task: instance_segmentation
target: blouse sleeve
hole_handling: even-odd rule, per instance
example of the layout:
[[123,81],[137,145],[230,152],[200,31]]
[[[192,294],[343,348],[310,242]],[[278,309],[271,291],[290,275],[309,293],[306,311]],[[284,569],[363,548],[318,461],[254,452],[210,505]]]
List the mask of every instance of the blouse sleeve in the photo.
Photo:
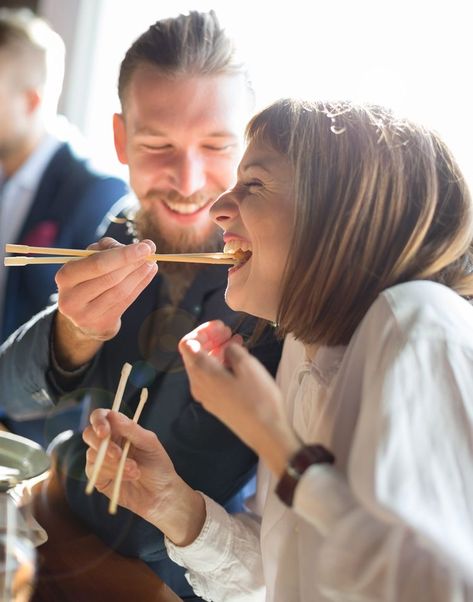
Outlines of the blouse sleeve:
[[452,340],[439,332],[430,332],[425,336],[400,336],[389,323],[384,329],[390,344],[383,343],[383,327],[374,336],[364,341],[369,352],[365,363],[361,395],[362,402],[348,468],[348,479],[331,466],[312,466],[304,475],[296,491],[294,502],[295,510],[318,529],[325,539],[317,559],[321,588],[328,599],[339,601],[363,600],[420,602],[461,601],[473,600],[473,359],[471,346],[460,340]]
[[243,598],[249,602],[262,602],[265,598],[265,593],[260,546],[260,521],[257,517],[248,513],[234,515],[230,515],[218,504],[203,494],[206,506],[206,520],[200,534],[193,543],[185,547],[179,547],[166,539],[166,546],[169,556],[173,561],[187,569],[186,577],[196,594],[206,600],[217,602],[237,602]]
[[[204,599],[216,602],[239,602],[243,599],[249,602],[260,602],[265,600],[266,589],[264,583],[260,538],[260,517],[263,511],[271,480],[268,470],[259,463],[256,496],[247,503],[255,512],[230,515],[217,503],[203,494],[206,506],[206,520],[200,534],[192,544],[186,547],[178,547],[166,539],[165,541],[169,556],[173,561],[187,569],[186,577],[196,593]],[[289,335],[285,339],[281,362],[278,367],[276,381],[285,395],[292,380],[292,374],[304,359],[305,355],[304,347]]]

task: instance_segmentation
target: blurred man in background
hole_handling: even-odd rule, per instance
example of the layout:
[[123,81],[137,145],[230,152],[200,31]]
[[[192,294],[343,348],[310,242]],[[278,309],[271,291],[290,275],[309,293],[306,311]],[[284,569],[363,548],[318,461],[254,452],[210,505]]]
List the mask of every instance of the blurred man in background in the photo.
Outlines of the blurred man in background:
[[[71,145],[60,139],[54,132],[57,104],[62,88],[65,49],[61,38],[42,20],[26,9],[14,10],[0,9],[0,246],[2,259],[5,243],[18,243],[30,245],[84,248],[97,238],[96,230],[108,210],[126,191],[126,186],[121,180],[96,173],[83,159],[76,155]],[[0,266],[0,343],[18,327],[47,305],[50,296],[56,289],[54,278],[57,269],[54,265],[19,269],[3,267],[3,260]]]
[[[5,244],[12,243],[39,246],[84,248],[97,239],[97,228],[110,208],[127,190],[125,183],[116,178],[97,173],[74,149],[70,141],[73,130],[71,126],[65,128],[64,118],[59,135],[56,112],[63,81],[65,49],[61,38],[43,21],[27,9],[14,10],[0,9],[0,257],[0,343],[21,325],[47,305],[56,289],[54,278],[58,267],[51,265],[43,265],[30,268],[4,268],[3,261]],[[38,411],[22,418],[30,418],[19,422],[7,420],[0,408],[0,416],[10,430],[34,439],[44,444],[44,420],[38,417],[45,413],[39,406]],[[65,428],[78,426],[79,414],[77,409],[57,414],[49,426],[52,435]],[[63,139],[67,131],[68,142]]]
[[[37,403],[56,405],[61,399],[88,400],[90,407],[110,407],[124,361],[134,365],[122,404],[123,412],[135,412],[141,387],[149,388],[149,397],[139,422],[157,434],[183,480],[234,511],[241,509],[242,489],[254,472],[257,458],[237,437],[193,400],[177,346],[181,337],[202,322],[220,318],[246,338],[254,331],[254,320],[246,323],[224,303],[228,266],[159,263],[159,267],[145,259],[158,248],[160,254],[222,250],[222,236],[208,214],[214,199],[234,183],[237,165],[242,152],[244,128],[253,108],[253,94],[245,67],[238,60],[232,43],[212,13],[192,13],[156,22],[130,46],[121,65],[118,87],[122,113],[114,115],[115,144],[119,161],[128,165],[136,210],[128,224],[112,224],[107,236],[94,247],[102,252],[69,263],[57,273],[58,306],[49,308],[20,330],[0,350],[0,392],[14,413],[22,414],[34,395]],[[121,507],[113,517],[108,512],[108,499],[96,491],[86,497],[84,467],[87,448],[79,433],[56,448],[66,499],[75,514],[108,545],[123,555],[140,558],[186,601],[196,599],[184,577],[184,570],[168,559],[162,534],[148,522]],[[274,374],[282,350],[270,333],[260,338],[250,351]],[[21,378],[26,369],[29,379]]]

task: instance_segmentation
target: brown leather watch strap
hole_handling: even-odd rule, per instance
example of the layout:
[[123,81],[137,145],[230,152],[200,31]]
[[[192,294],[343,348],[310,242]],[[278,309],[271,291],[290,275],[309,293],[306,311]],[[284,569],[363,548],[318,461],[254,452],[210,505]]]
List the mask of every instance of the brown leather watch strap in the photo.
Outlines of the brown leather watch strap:
[[331,452],[321,445],[316,444],[314,445],[308,445],[304,446],[292,457],[287,466],[275,489],[276,493],[282,502],[288,506],[292,507],[295,490],[300,479],[310,465],[324,463],[334,464],[335,458]]

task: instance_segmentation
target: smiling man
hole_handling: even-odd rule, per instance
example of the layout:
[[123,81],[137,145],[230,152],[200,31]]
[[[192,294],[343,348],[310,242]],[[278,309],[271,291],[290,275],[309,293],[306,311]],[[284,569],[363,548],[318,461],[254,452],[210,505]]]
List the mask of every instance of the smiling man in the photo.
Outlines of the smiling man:
[[120,81],[120,91],[123,107],[123,115],[115,115],[114,124],[116,146],[119,160],[129,165],[131,186],[140,200],[141,210],[138,216],[140,233],[158,241],[162,252],[170,250],[182,252],[219,248],[221,238],[208,216],[209,207],[220,193],[227,189],[235,174],[235,164],[241,152],[241,134],[248,115],[251,99],[242,74],[226,74],[172,78],[148,64],[138,66],[128,82],[124,76]]
[[[233,509],[240,508],[239,492],[253,473],[256,458],[231,432],[194,402],[176,345],[181,337],[200,323],[220,318],[247,335],[253,330],[253,323],[245,325],[225,304],[226,267],[162,263],[159,268],[145,258],[158,247],[160,253],[222,249],[222,241],[209,217],[209,208],[218,195],[232,185],[242,149],[242,134],[251,110],[253,96],[245,70],[235,59],[234,49],[213,14],[192,13],[157,22],[132,45],[122,62],[118,84],[123,113],[114,116],[114,133],[118,159],[129,166],[131,186],[138,203],[125,209],[127,224],[112,224],[107,236],[94,246],[103,252],[67,264],[57,273],[58,305],[38,315],[34,322],[22,327],[0,352],[0,382],[12,414],[20,416],[32,401],[53,406],[63,398],[77,401],[88,400],[88,407],[110,407],[124,361],[134,365],[124,399],[125,412],[134,412],[142,386],[149,387],[150,397],[139,423],[157,433],[179,474],[191,486]],[[184,599],[194,599],[181,569],[167,558],[161,533],[139,517],[121,508],[113,518],[107,513],[108,500],[98,492],[85,497],[85,446],[79,433],[57,448],[67,499],[74,512],[110,546],[126,555],[142,558]],[[268,335],[251,350],[275,373],[281,347]]]

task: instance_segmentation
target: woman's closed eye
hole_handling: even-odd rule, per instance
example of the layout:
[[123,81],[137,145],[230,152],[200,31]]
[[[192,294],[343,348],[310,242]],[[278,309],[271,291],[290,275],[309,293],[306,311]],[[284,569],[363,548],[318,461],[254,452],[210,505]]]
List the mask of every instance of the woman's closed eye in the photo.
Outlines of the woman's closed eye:
[[263,187],[263,183],[261,181],[253,179],[247,182],[243,182],[242,184],[246,190],[250,192],[250,193],[255,192]]

